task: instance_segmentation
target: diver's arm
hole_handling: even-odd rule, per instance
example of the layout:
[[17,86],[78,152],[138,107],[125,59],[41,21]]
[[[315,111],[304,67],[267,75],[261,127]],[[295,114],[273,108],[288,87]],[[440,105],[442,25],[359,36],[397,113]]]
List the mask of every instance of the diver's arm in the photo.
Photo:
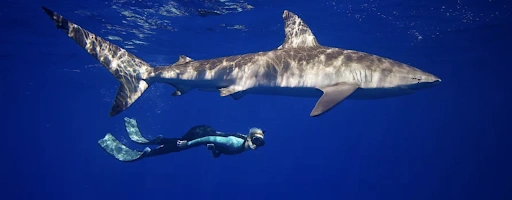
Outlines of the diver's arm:
[[215,145],[213,144],[207,144],[207,149],[212,152],[212,154],[214,158],[218,158],[222,153],[216,149],[215,150]]
[[222,153],[216,150],[212,150],[212,154],[214,158],[216,158],[220,157],[220,156]]

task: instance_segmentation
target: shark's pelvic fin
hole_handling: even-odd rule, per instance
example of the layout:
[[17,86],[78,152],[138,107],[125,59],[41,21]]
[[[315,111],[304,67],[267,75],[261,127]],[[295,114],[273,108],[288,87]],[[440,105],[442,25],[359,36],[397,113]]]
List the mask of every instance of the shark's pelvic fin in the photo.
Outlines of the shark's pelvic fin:
[[307,47],[320,46],[312,32],[309,28],[298,16],[291,12],[285,10],[282,16],[284,20],[285,24],[285,40],[282,45],[276,49],[290,48]]
[[323,90],[323,94],[317,102],[314,108],[310,114],[310,116],[315,117],[320,115],[324,113],[329,110],[342,101],[348,96],[354,92],[358,87],[359,89],[359,85],[355,84],[343,83],[340,83],[326,87],[320,88],[317,89]]
[[238,88],[234,85],[228,87],[222,88],[219,89],[220,93],[220,97],[221,95],[222,97],[234,94],[238,92],[240,92],[243,90],[237,89]]
[[173,66],[174,65],[183,64],[193,61],[195,61],[189,57],[188,57],[184,55],[180,55],[178,61],[171,65]]
[[230,95],[234,100],[238,100],[245,96],[246,95],[242,92],[236,92],[238,93],[234,93]]
[[219,89],[220,93],[220,96],[224,97],[225,96],[231,96],[234,100],[238,100],[245,96],[244,92],[245,90],[245,88],[241,88],[235,85],[233,85],[225,88],[221,88]]
[[62,16],[44,7],[41,7],[56,25],[58,29],[63,30],[66,34],[83,48],[103,65],[108,70],[113,74],[120,83],[115,100],[110,112],[110,116],[114,116],[125,110],[138,99],[149,86],[149,85],[145,80],[153,69],[150,65],[124,49],[103,39],[73,23],[69,21]]

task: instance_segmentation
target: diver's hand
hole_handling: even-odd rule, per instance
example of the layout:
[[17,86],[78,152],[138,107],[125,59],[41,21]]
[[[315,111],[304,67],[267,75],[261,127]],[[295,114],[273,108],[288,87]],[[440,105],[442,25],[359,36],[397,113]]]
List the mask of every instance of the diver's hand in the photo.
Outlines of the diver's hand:
[[215,145],[213,144],[207,144],[207,149],[210,150],[215,150]]
[[177,146],[181,148],[183,148],[187,146],[187,141],[185,140],[178,140],[177,142]]

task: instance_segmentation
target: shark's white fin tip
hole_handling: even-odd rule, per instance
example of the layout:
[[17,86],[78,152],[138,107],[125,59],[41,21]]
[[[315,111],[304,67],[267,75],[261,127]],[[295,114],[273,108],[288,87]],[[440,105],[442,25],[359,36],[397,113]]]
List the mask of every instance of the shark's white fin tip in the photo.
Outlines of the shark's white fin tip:
[[220,88],[219,87],[220,96],[224,97],[225,96],[230,96],[234,99],[237,100],[243,97],[245,95],[242,93],[244,90],[244,89],[236,87],[237,86],[228,86],[230,87]]
[[224,97],[222,96],[227,96],[232,94],[235,93],[235,89],[234,91],[233,89],[228,87],[229,88],[221,88],[219,89],[220,95],[220,96]]

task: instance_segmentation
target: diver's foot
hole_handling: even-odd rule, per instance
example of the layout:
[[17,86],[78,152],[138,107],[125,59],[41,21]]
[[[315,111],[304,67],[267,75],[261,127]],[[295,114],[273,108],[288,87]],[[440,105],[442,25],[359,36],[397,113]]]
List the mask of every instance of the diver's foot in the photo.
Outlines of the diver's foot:
[[158,135],[157,137],[151,140],[151,143],[159,143],[163,137],[162,135]]

